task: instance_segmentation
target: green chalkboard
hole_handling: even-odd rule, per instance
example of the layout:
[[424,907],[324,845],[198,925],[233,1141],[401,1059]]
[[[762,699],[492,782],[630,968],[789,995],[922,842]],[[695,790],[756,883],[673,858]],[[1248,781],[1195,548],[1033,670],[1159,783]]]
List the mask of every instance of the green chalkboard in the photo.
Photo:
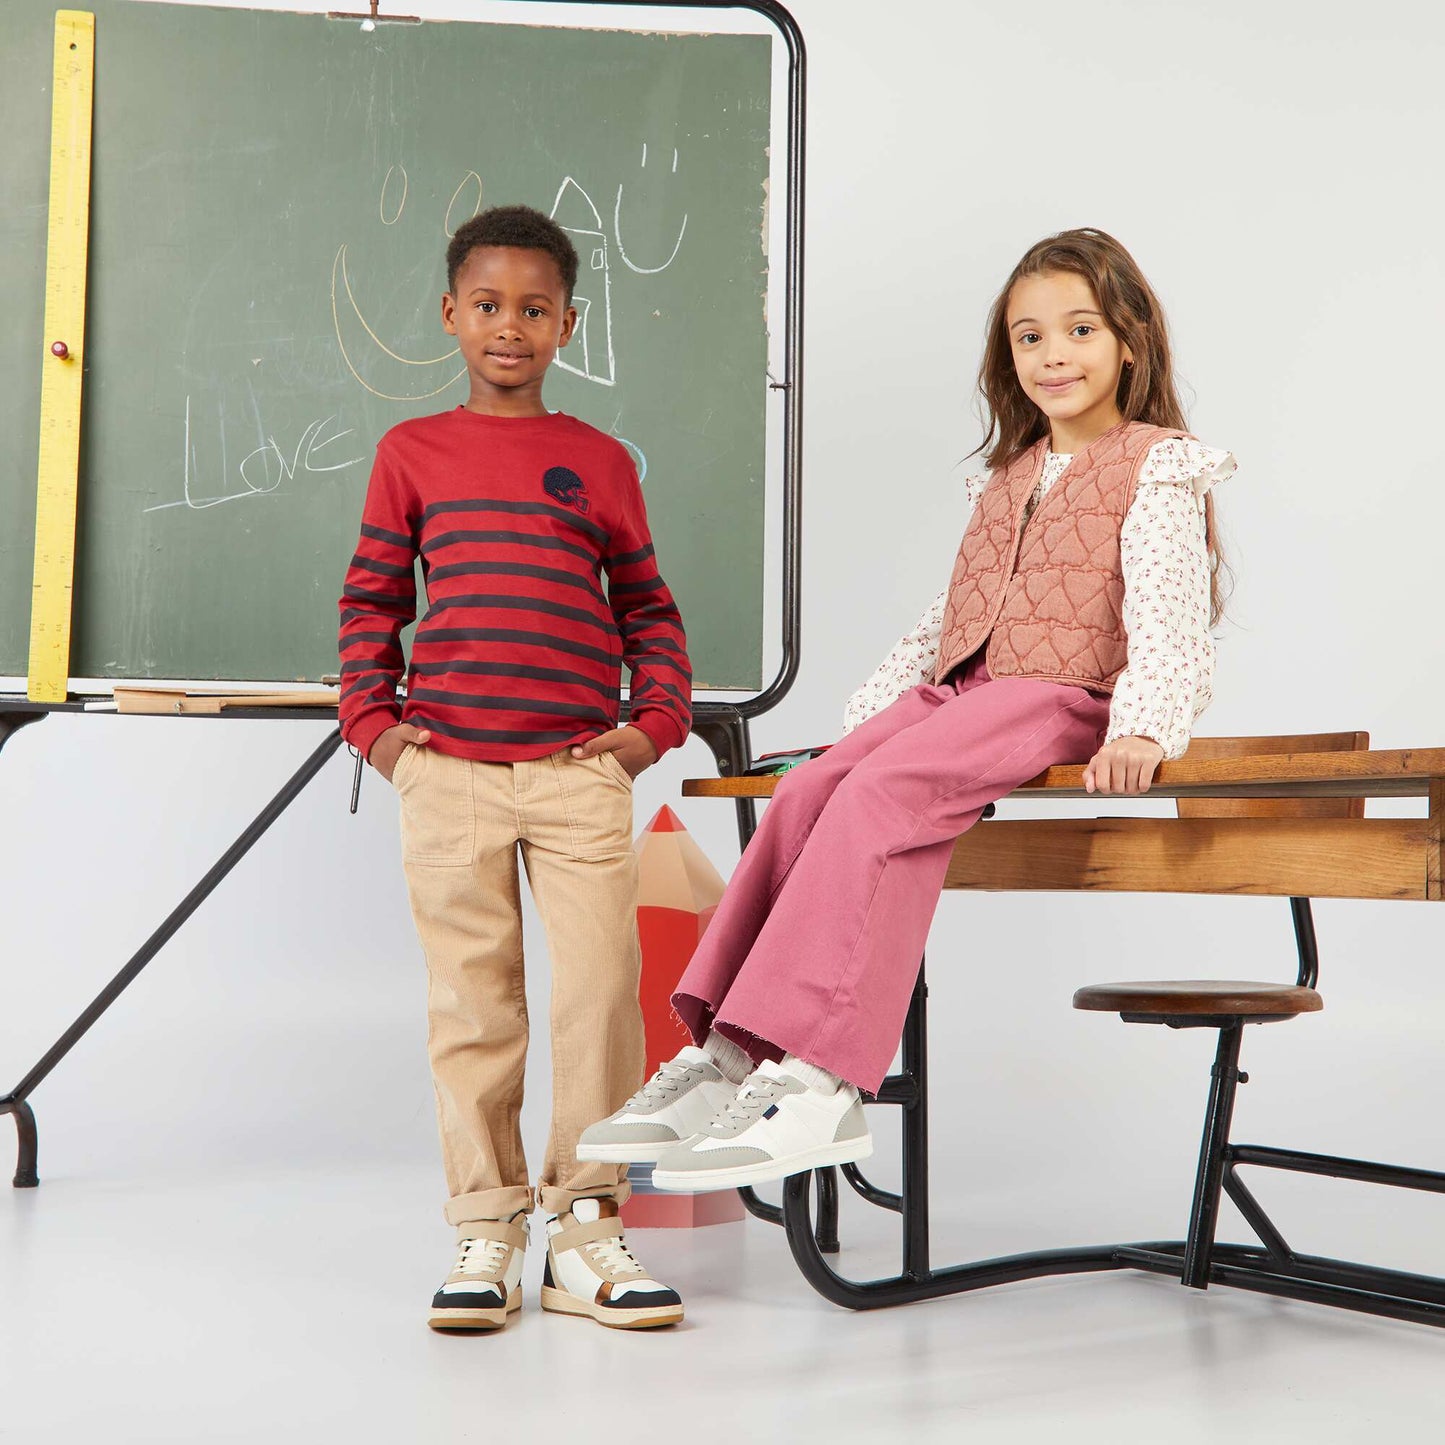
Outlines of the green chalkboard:
[[[771,41],[763,36],[650,34],[459,23],[361,27],[312,15],[96,0],[96,62],[88,323],[72,676],[105,678],[314,679],[335,670],[335,601],[354,545],[373,445],[388,426],[465,400],[463,368],[438,320],[448,233],[483,205],[523,202],[553,214],[572,233],[581,257],[578,334],[548,385],[548,402],[624,439],[639,461],[661,562],[687,622],[698,686],[753,690],[761,684],[766,366],[765,252]],[[42,336],[53,4],[6,0],[0,53],[0,675],[26,672]]]

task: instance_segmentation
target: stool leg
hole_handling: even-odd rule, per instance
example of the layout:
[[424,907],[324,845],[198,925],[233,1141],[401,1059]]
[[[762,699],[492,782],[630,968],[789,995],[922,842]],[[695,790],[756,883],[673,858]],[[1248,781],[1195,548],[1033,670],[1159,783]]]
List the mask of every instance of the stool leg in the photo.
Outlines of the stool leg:
[[821,1253],[838,1253],[840,1249],[838,1233],[839,1203],[836,1167],[827,1167],[813,1172],[816,1190],[817,1220],[815,1231],[818,1247]]
[[1207,1289],[1225,1160],[1237,1084],[1242,1078],[1237,1068],[1243,1027],[1242,1020],[1236,1019],[1220,1031],[1203,1134],[1183,1264],[1182,1283],[1196,1289]]

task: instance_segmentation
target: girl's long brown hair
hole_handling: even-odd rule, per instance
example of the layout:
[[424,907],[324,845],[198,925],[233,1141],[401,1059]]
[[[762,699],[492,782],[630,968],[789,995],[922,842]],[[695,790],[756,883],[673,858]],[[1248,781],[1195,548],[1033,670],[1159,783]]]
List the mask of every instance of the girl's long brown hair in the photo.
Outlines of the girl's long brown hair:
[[[1129,252],[1113,237],[1095,228],[1080,228],[1051,235],[1032,246],[1016,265],[990,309],[978,382],[987,430],[980,448],[990,469],[1001,469],[1050,432],[1047,419],[1025,394],[1017,379],[1007,321],[1008,302],[1014,285],[1022,278],[1060,272],[1078,274],[1090,284],[1108,329],[1128,348],[1134,363],[1121,371],[1116,402],[1124,419],[1179,430],[1188,430],[1175,383],[1166,318],[1155,294]],[[1211,571],[1211,626],[1222,616],[1227,568],[1217,534],[1212,493],[1205,494],[1206,537]]]

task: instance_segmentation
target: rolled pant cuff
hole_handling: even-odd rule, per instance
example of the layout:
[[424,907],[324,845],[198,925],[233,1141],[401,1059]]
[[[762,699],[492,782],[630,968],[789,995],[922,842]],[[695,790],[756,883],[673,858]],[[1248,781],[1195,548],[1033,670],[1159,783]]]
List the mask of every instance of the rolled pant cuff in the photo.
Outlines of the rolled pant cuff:
[[555,1186],[539,1185],[537,1192],[539,1206],[544,1212],[558,1215],[569,1211],[577,1200],[587,1198],[612,1198],[621,1206],[631,1196],[631,1185],[624,1176],[614,1188],[596,1188],[571,1190]]
[[514,1186],[478,1191],[453,1197],[447,1201],[444,1211],[446,1222],[457,1227],[473,1221],[507,1219],[518,1213],[530,1214],[535,1206],[533,1190],[526,1186]]

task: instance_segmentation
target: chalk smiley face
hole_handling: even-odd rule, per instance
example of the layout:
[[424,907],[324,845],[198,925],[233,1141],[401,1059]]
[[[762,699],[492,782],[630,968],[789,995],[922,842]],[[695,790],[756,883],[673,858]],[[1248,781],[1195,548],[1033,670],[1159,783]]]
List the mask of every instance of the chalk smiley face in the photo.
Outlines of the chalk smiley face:
[[[418,401],[439,395],[467,375],[456,345],[433,357],[410,357],[383,339],[357,300],[350,272],[350,243],[343,241],[334,257],[331,280],[331,299],[333,322],[338,345],[348,372],[371,394],[386,401]],[[477,172],[468,170],[457,184],[444,211],[443,232],[447,236],[482,208],[483,184]],[[382,227],[395,227],[402,218],[410,194],[409,177],[403,165],[392,164],[381,183],[378,199],[378,218]],[[395,291],[403,278],[382,277]]]
[[[642,144],[639,169],[650,193],[628,205],[631,225],[660,237],[651,256],[632,256],[624,242],[622,213],[629,184],[635,198],[641,180],[617,184],[609,234],[596,204],[578,179],[566,175],[557,191],[550,214],[571,237],[579,253],[581,272],[573,303],[577,313],[574,348],[568,356],[556,356],[555,366],[607,388],[617,384],[618,366],[614,350],[612,279],[615,257],[640,277],[667,271],[679,255],[688,229],[688,213],[684,211],[668,250],[667,234],[672,223],[662,219],[671,177],[679,171],[679,151],[670,145],[652,153]],[[331,279],[331,307],[336,340],[347,371],[367,391],[383,401],[414,402],[437,396],[468,376],[457,346],[427,357],[410,354],[359,301],[352,276],[358,264],[351,242],[342,242],[334,256]],[[418,214],[406,167],[396,162],[389,166],[378,187],[377,221],[388,230]],[[467,170],[458,181],[445,207],[442,230],[446,236],[483,208],[483,182],[477,171]],[[394,263],[367,268],[368,295],[396,295],[414,284],[406,273],[419,268],[398,258],[407,253],[393,245]]]

